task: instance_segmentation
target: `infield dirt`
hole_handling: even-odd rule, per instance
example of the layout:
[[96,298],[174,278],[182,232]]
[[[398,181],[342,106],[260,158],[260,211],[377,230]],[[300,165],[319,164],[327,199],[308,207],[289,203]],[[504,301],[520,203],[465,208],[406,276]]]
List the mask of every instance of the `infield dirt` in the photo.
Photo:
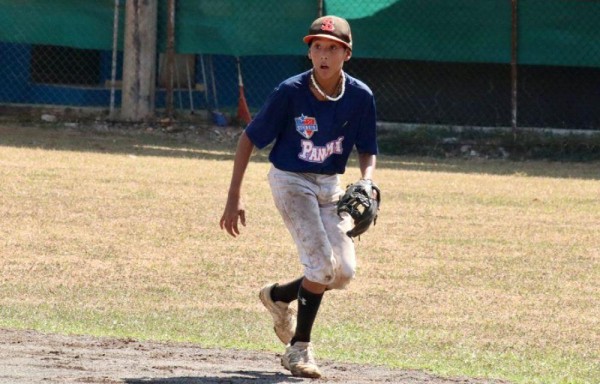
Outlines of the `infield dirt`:
[[87,336],[70,336],[42,333],[30,331],[0,330],[0,383],[116,383],[193,384],[224,383],[238,384],[247,383],[299,383],[303,382],[328,383],[343,383],[454,384],[508,383],[504,381],[495,381],[466,378],[439,378],[420,371],[392,370],[383,367],[348,364],[326,361],[319,361],[325,377],[317,380],[294,378],[279,365],[279,355],[270,353],[232,350],[206,349],[194,344],[145,342],[128,339],[96,338]]

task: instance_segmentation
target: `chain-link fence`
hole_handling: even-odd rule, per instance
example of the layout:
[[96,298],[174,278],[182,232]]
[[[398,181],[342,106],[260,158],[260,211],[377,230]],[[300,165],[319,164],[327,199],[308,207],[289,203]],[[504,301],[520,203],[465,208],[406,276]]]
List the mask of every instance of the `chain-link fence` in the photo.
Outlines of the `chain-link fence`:
[[[258,109],[274,86],[285,78],[310,68],[302,40],[311,21],[321,13],[345,16],[352,25],[355,45],[352,59],[344,66],[347,72],[368,84],[376,95],[379,120],[408,124],[510,127],[515,112],[519,126],[579,129],[600,129],[600,30],[600,1],[524,0],[466,0],[446,1],[278,0],[166,0],[157,2],[156,20],[146,20],[151,25],[141,37],[155,40],[150,81],[154,84],[151,103],[157,117],[170,113],[183,114],[220,110],[226,116],[235,116],[239,97],[238,58],[242,74],[245,95],[252,113]],[[118,113],[122,105],[126,43],[127,7],[136,2],[130,0],[56,1],[31,0],[26,2],[5,0],[0,3],[0,105],[47,105],[97,108]]]

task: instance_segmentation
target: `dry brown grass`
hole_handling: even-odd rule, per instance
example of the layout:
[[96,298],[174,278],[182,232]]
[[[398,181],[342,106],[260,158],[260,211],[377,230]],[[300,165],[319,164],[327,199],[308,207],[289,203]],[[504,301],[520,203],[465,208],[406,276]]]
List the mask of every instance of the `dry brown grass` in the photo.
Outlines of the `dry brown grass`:
[[[287,280],[301,275],[293,244],[273,206],[265,175],[269,167],[264,152],[256,155],[243,184],[249,222],[239,239],[230,238],[218,228],[232,165],[232,144],[181,142],[149,134],[114,135],[59,129],[6,126],[0,128],[0,326],[154,339],[195,341],[207,346],[270,349],[280,349],[269,331],[269,321],[255,296],[258,288],[266,282]],[[592,383],[599,371],[600,319],[600,164],[441,160],[380,157],[376,177],[383,192],[382,210],[377,225],[357,242],[359,265],[357,279],[346,292],[329,292],[319,315],[315,337],[319,356],[431,370],[440,374],[489,376],[523,382]],[[359,177],[354,165],[343,178],[346,183]]]

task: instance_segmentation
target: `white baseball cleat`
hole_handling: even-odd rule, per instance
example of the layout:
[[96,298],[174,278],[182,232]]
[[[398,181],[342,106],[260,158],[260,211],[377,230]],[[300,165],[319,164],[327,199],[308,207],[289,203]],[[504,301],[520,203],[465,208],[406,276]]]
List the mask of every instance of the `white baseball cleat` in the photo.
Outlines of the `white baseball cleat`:
[[281,359],[281,364],[292,373],[292,376],[310,378],[319,378],[322,376],[314,358],[310,342],[297,342],[293,345],[288,345],[284,354]]
[[271,298],[270,294],[272,289],[276,284],[267,284],[260,290],[259,295],[260,300],[270,313],[272,315],[274,323],[274,330],[279,339],[285,344],[289,344],[295,332],[297,313],[295,309],[290,307],[288,303],[280,302],[281,301],[274,302]]

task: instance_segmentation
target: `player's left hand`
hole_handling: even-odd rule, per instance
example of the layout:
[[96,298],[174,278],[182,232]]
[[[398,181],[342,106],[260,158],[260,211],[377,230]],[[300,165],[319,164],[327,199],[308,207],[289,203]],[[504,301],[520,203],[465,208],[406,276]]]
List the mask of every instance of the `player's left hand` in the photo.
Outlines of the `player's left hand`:
[[361,179],[355,183],[348,185],[346,191],[337,204],[337,211],[339,215],[344,212],[350,214],[354,222],[354,226],[351,230],[347,232],[347,236],[354,237],[359,236],[368,230],[371,224],[375,224],[378,214],[379,206],[381,202],[381,192],[377,185],[371,179]]

